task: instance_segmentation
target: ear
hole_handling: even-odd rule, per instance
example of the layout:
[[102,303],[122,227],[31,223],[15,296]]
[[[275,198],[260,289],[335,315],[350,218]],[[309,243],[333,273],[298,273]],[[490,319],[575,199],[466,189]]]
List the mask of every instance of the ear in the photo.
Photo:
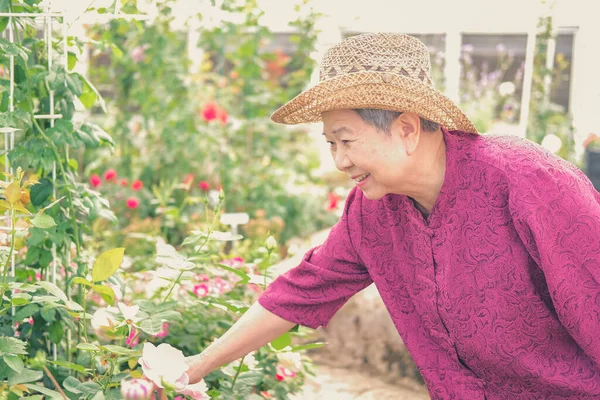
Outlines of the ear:
[[392,132],[396,134],[402,142],[406,151],[406,154],[410,156],[415,152],[418,146],[421,132],[420,119],[418,115],[410,112],[404,112],[392,123]]

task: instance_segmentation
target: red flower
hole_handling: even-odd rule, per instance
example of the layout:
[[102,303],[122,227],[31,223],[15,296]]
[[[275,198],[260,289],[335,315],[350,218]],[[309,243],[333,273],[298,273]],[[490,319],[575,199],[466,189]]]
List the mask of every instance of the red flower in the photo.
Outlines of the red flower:
[[134,191],[138,191],[142,189],[143,187],[143,182],[141,180],[137,180],[132,183],[132,188]]
[[131,197],[126,200],[126,204],[128,208],[133,209],[134,209],[138,208],[139,204],[139,200],[138,199],[134,197]]
[[210,187],[207,181],[200,181],[199,186],[203,191],[208,191]]
[[215,120],[220,120],[223,125],[226,124],[228,118],[228,114],[226,110],[221,107],[216,103],[211,101],[205,104],[201,111],[202,118],[207,122]]
[[275,375],[275,376],[278,381],[283,381],[285,379],[282,375],[278,374]]
[[104,179],[107,180],[111,180],[116,179],[117,175],[117,174],[116,170],[112,169],[109,169],[105,171],[104,175]]
[[129,184],[128,183],[126,179],[122,179],[120,183],[121,185],[121,186],[125,187]]
[[95,174],[92,174],[90,178],[90,184],[94,187],[98,187],[101,183],[101,179],[99,175]]
[[210,102],[206,103],[201,111],[202,116],[205,121],[209,122],[216,119],[219,111],[219,106],[214,102]]
[[330,192],[328,195],[328,204],[327,209],[328,211],[332,211],[336,209],[340,198],[334,192]]
[[224,109],[219,107],[217,110],[217,117],[221,122],[224,126],[227,123],[228,115],[227,111]]

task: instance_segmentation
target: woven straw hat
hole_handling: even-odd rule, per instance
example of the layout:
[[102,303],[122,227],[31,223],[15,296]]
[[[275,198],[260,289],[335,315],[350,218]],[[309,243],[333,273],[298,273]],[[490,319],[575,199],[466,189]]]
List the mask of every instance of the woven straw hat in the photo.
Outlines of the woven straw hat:
[[345,109],[372,108],[414,113],[424,118],[440,124],[448,129],[476,133],[476,128],[464,113],[451,100],[435,89],[431,74],[430,56],[426,46],[419,40],[409,35],[393,33],[369,33],[351,37],[334,46],[327,51],[320,66],[320,82],[315,86],[303,92],[275,111],[271,117],[275,123],[294,124],[321,121],[321,113],[330,110]]

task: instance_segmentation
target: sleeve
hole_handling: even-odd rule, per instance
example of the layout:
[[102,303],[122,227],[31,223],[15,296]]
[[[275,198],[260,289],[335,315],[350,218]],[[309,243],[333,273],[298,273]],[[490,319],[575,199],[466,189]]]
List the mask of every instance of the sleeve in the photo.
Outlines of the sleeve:
[[559,163],[541,167],[522,168],[520,173],[509,186],[509,205],[516,229],[532,258],[543,271],[551,298],[560,322],[588,356],[600,367],[600,272],[600,195],[581,171],[561,160]]
[[[280,276],[272,283],[258,300],[264,308],[286,320],[315,329],[320,326],[326,326],[335,313],[356,293],[369,285],[372,281],[369,274],[352,243],[351,232],[356,236],[360,235],[360,201],[355,188],[348,197],[342,217],[332,229],[324,243],[308,251],[299,265]],[[356,239],[354,243],[361,243]]]

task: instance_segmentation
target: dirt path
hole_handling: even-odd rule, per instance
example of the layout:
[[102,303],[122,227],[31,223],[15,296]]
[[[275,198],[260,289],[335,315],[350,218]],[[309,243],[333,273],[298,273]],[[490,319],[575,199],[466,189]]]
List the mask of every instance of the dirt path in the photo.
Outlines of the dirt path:
[[399,385],[391,385],[369,375],[348,370],[319,365],[315,377],[308,377],[302,393],[291,397],[292,400],[428,400],[429,397],[425,389],[417,390]]

